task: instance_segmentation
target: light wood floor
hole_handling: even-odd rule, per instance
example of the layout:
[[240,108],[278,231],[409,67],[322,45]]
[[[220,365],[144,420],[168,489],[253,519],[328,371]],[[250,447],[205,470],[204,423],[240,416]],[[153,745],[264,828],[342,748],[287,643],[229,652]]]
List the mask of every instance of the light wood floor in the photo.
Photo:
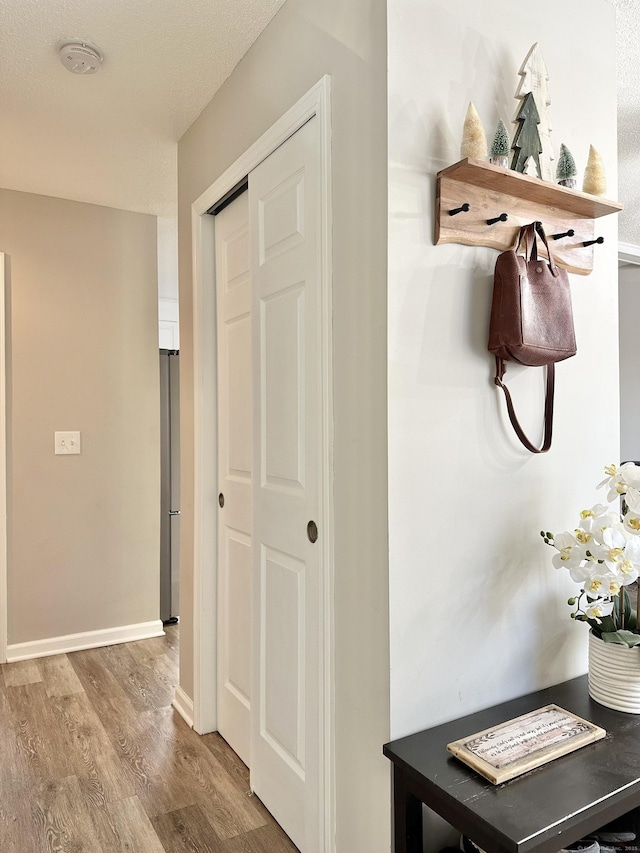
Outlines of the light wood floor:
[[0,849],[4,853],[201,853],[296,853],[296,849],[256,797],[250,795],[248,770],[217,733],[202,737],[194,733],[171,707],[177,676],[178,627],[168,627],[166,637],[0,666]]

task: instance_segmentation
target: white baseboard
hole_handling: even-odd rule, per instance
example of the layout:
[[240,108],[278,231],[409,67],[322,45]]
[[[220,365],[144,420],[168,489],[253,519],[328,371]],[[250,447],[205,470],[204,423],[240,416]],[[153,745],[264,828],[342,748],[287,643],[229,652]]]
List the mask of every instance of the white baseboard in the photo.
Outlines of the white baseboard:
[[7,662],[13,662],[83,650],[155,637],[164,636],[163,623],[159,620],[124,626],[42,639],[23,643],[11,644],[7,646]]
[[174,698],[172,705],[184,720],[189,727],[193,728],[193,713],[194,709],[193,704],[193,700],[178,686],[176,689]]

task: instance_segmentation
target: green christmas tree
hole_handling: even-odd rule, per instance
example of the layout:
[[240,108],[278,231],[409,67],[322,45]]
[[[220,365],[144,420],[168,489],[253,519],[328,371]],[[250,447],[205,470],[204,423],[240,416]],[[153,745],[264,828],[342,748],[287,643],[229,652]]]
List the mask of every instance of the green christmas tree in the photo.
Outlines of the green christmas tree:
[[556,171],[556,178],[559,185],[570,187],[574,187],[576,183],[575,177],[577,173],[575,161],[569,149],[562,143],[560,147],[560,151]]
[[497,126],[493,142],[491,148],[491,156],[496,157],[509,156],[510,144],[507,129],[502,119],[500,119]]
[[523,99],[515,121],[519,123],[512,145],[514,153],[511,168],[515,171],[525,173],[529,157],[534,160],[538,177],[542,178],[540,159],[542,147],[537,125],[541,122],[533,95],[530,91]]

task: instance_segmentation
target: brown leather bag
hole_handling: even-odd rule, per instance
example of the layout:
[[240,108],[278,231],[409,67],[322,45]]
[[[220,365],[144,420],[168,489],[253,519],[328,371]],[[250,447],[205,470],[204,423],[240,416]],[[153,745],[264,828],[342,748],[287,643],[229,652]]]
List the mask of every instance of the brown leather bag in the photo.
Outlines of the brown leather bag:
[[[495,383],[504,391],[510,420],[520,441],[532,453],[548,452],[552,441],[555,363],[575,355],[576,347],[568,273],[555,265],[541,222],[534,222],[521,228],[514,248],[500,254],[496,262],[488,348],[496,357]],[[511,396],[503,380],[506,370],[506,360],[532,366],[546,366],[546,382],[544,436],[541,447],[537,448],[526,436],[517,419]],[[538,258],[537,243],[538,235],[546,247],[549,260]],[[518,253],[524,241],[524,257]]]

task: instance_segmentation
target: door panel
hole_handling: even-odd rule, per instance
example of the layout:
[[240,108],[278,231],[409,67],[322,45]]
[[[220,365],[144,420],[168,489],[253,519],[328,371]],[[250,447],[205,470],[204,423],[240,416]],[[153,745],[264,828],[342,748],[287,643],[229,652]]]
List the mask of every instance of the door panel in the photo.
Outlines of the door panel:
[[282,292],[261,300],[261,334],[263,373],[263,393],[261,401],[261,460],[262,486],[278,486],[296,489],[304,488],[305,443],[304,378],[304,334],[305,284],[300,283]]
[[252,430],[251,287],[248,214],[248,195],[244,193],[215,217],[218,355],[218,439],[219,491],[224,497],[224,505],[219,508],[218,599],[218,730],[245,763],[250,765],[252,570]]
[[226,594],[224,609],[226,619],[236,621],[231,634],[233,641],[229,644],[227,657],[226,688],[232,692],[248,710],[250,706],[250,660],[251,608],[246,606],[251,599],[251,539],[243,533],[227,528],[227,563],[231,568],[227,575]]
[[303,853],[318,851],[319,819],[320,642],[321,540],[312,545],[307,536],[307,523],[312,519],[321,527],[319,516],[321,389],[320,317],[319,154],[316,120],[312,119],[257,167],[248,177],[252,266],[252,344],[254,387],[253,555],[254,613],[251,739],[251,786]]
[[260,728],[262,735],[304,781],[304,696],[301,689],[305,682],[304,667],[305,663],[304,646],[305,564],[287,555],[264,547],[261,562],[261,624],[263,630],[260,667],[264,674],[260,704],[261,713]]
[[251,330],[250,315],[247,313],[226,322],[226,340],[228,369],[227,376],[227,392],[228,408],[226,413],[227,421],[228,451],[228,465],[227,474],[250,485],[251,480],[252,438],[251,421],[247,419],[247,414],[251,412]]

